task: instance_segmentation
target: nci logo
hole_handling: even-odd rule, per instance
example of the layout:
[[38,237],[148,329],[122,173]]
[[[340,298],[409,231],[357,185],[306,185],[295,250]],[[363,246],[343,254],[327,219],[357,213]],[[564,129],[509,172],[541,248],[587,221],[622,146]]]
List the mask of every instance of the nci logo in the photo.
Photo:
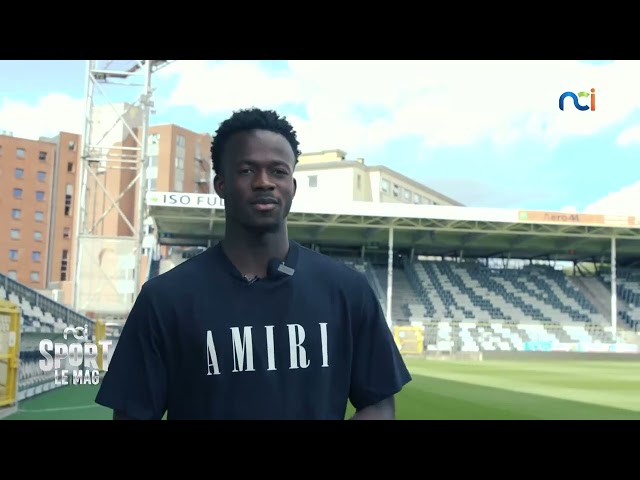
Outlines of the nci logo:
[[[596,107],[595,88],[591,88],[590,92],[581,91],[577,93],[569,92],[564,92],[559,98],[559,109],[563,111],[565,110],[565,103],[567,98],[571,98],[576,109],[582,111],[595,111]],[[586,98],[590,96],[590,105],[584,105],[580,104],[579,99],[582,98]]]
[[[84,385],[89,384],[98,385],[100,377],[100,371],[97,361],[99,350],[98,345],[102,346],[102,360],[103,370],[108,370],[109,347],[113,341],[109,340],[101,340],[96,344],[88,341],[88,325],[82,327],[68,327],[63,330],[63,338],[67,340],[68,334],[72,333],[77,342],[72,343],[54,342],[49,339],[40,340],[39,349],[43,357],[39,362],[40,369],[44,372],[49,372],[54,368],[54,382],[58,385]],[[53,356],[49,353],[53,351]]]

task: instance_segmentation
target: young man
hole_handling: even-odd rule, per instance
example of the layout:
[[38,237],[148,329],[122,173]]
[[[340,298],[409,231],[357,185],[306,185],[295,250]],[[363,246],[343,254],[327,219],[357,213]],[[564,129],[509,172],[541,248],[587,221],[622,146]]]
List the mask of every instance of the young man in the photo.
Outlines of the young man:
[[275,112],[253,109],[236,112],[219,126],[212,145],[215,191],[225,201],[225,235],[223,241],[165,273],[148,281],[143,287],[123,329],[95,402],[114,410],[114,419],[161,419],[166,412],[167,419],[344,419],[349,400],[356,409],[353,419],[395,419],[394,395],[411,379],[373,291],[364,275],[337,261],[310,250],[289,239],[286,222],[297,187],[293,174],[299,155],[297,136],[289,123]]

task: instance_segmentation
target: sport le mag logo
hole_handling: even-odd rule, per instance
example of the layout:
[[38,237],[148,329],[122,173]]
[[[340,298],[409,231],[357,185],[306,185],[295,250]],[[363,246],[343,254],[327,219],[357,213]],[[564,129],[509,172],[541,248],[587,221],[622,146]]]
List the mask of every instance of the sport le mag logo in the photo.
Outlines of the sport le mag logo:
[[100,370],[98,363],[99,346],[102,347],[102,366],[104,371],[108,371],[109,348],[112,344],[112,340],[101,340],[97,344],[89,341],[88,334],[88,325],[82,327],[67,327],[64,331],[63,336],[66,341],[70,332],[77,342],[68,343],[62,342],[54,342],[49,339],[40,340],[39,347],[40,352],[43,357],[39,362],[40,369],[44,372],[54,371],[54,381],[56,385],[68,385],[71,381],[73,385],[99,384]]

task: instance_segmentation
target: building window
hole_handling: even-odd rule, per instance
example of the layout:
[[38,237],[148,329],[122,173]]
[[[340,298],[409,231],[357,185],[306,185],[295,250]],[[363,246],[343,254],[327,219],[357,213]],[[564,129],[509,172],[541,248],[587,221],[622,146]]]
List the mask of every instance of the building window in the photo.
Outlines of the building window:
[[39,272],[35,271],[32,271],[30,275],[30,278],[32,282],[38,282],[39,280]]
[[38,171],[37,175],[38,181],[43,182],[45,181],[46,176],[46,172],[42,171]]
[[388,193],[390,188],[390,184],[388,180],[384,179],[382,179],[381,182],[381,188],[382,192]]
[[65,216],[69,216],[71,214],[72,202],[73,189],[73,185],[67,183],[66,188],[65,199],[64,210],[64,214]]
[[44,221],[44,212],[40,211],[36,211],[34,217],[36,221],[40,222]]
[[356,181],[358,190],[361,189],[361,175],[359,174],[357,174]]
[[12,218],[15,219],[20,219],[21,217],[21,210],[16,208],[12,209]]
[[15,240],[19,240],[20,238],[20,230],[18,229],[11,229],[10,233],[10,237]]
[[403,193],[404,199],[405,200],[410,202],[411,200],[411,194],[412,192],[406,189],[403,189]]
[[183,191],[184,173],[184,147],[178,146],[176,149],[176,153],[174,173],[174,189],[177,191]]
[[17,199],[21,199],[22,197],[23,190],[20,188],[14,188],[13,191],[13,197]]
[[24,159],[26,156],[26,152],[24,148],[17,148],[16,151],[16,157],[20,159]]
[[61,273],[60,280],[62,281],[66,281],[68,276],[68,250],[63,250],[62,252],[61,269]]
[[18,250],[14,249],[10,249],[9,252],[9,259],[13,261],[17,261],[18,259]]
[[47,157],[47,152],[41,151],[39,153],[39,160],[41,161],[45,161]]
[[21,179],[24,178],[24,169],[22,168],[16,168],[15,171],[15,178]]
[[41,252],[39,251],[32,251],[32,261],[36,262],[40,262],[41,260]]
[[17,274],[16,270],[9,270],[8,273],[8,277],[13,280],[17,280]]
[[68,162],[67,165],[67,172],[72,173],[73,173],[74,169],[74,163],[72,162]]
[[309,187],[312,188],[316,188],[318,184],[318,179],[317,175],[313,175],[308,177]]
[[34,231],[34,240],[39,242],[42,241],[42,232],[38,231]]
[[44,201],[45,197],[45,195],[44,191],[36,191],[36,200],[39,201]]
[[393,184],[393,196],[395,197],[399,197],[399,191],[400,187],[396,184]]
[[70,229],[69,227],[65,227],[63,230],[63,238],[65,239],[69,239],[70,237]]

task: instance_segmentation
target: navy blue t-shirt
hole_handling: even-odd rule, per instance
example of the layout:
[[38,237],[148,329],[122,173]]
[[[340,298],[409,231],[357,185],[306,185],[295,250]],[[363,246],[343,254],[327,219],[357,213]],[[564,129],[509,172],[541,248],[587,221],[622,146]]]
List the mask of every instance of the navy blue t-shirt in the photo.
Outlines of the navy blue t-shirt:
[[399,392],[411,378],[388,327],[380,305],[365,276],[340,262],[291,241],[285,264],[293,270],[293,275],[279,274],[248,283],[239,273],[218,244],[144,284],[124,326],[96,399],[97,403],[138,419],[161,419],[166,411],[168,419],[344,419],[349,399],[358,410]]

